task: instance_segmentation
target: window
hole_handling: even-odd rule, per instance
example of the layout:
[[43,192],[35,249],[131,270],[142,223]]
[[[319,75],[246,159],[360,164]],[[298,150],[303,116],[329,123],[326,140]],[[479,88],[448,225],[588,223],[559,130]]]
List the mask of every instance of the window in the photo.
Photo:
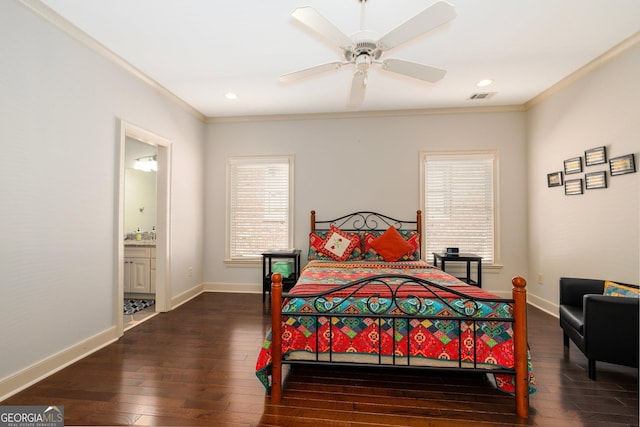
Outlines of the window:
[[254,157],[232,157],[227,159],[227,261],[254,261],[261,257],[262,252],[271,249],[289,248],[293,246],[293,225],[292,216],[293,196],[293,156],[264,157],[256,156]]
[[497,153],[493,151],[480,152],[438,153],[421,153],[421,190],[425,224],[424,231],[424,240],[427,254],[444,251],[446,247],[458,247],[461,252],[472,253],[483,257],[483,264],[496,264],[499,259],[497,240],[497,178]]

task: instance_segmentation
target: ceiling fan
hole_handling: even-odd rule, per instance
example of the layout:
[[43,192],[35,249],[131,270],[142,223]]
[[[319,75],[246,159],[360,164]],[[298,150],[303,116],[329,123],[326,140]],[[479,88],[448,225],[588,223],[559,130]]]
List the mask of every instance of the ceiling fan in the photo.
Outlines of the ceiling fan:
[[338,46],[343,52],[344,60],[330,62],[307,68],[280,76],[280,81],[287,83],[302,78],[327,71],[339,69],[345,65],[354,64],[356,69],[352,79],[349,101],[349,106],[357,107],[364,101],[368,70],[372,64],[380,64],[384,70],[430,82],[435,82],[443,78],[447,71],[438,68],[404,60],[391,58],[379,60],[383,53],[448,22],[456,16],[453,6],[445,1],[438,1],[413,17],[381,37],[376,32],[365,30],[365,6],[366,0],[359,0],[361,4],[361,15],[360,30],[349,37],[318,12],[310,6],[298,7],[291,14],[293,18],[333,44]]

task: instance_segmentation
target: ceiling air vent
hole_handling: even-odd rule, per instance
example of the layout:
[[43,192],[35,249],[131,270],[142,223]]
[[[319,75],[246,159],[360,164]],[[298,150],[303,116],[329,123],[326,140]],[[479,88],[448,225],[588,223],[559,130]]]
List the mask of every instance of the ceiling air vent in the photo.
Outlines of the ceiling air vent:
[[473,93],[469,98],[469,100],[481,100],[488,99],[492,97],[497,93],[495,92],[487,92],[485,93]]

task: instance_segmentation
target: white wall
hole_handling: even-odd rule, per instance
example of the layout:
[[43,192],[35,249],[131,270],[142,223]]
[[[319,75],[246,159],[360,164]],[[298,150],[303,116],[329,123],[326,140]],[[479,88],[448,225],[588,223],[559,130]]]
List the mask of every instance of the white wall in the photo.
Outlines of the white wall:
[[[0,235],[0,376],[2,380],[80,342],[112,329],[116,323],[113,311],[116,295],[116,254],[117,182],[120,118],[173,141],[172,154],[172,297],[202,282],[203,216],[203,124],[198,118],[122,69],[73,39],[16,1],[1,1],[0,6],[0,51],[2,55],[0,74]],[[193,266],[193,276],[187,276],[188,266]]]
[[319,219],[329,219],[357,210],[371,210],[406,219],[414,218],[419,205],[419,151],[431,150],[498,149],[500,157],[500,185],[502,202],[501,221],[503,263],[505,267],[494,274],[487,272],[484,276],[483,288],[499,291],[511,290],[511,278],[516,275],[527,277],[526,202],[525,115],[521,112],[447,114],[314,119],[241,122],[214,122],[207,126],[205,154],[206,168],[205,201],[206,221],[205,244],[205,281],[221,287],[230,287],[261,283],[261,272],[255,268],[228,267],[224,265],[225,207],[225,157],[233,155],[264,154],[295,154],[295,246],[308,250],[309,211],[315,209]]
[[[639,235],[640,173],[613,177],[607,175],[609,185],[608,189],[588,190],[580,196],[565,196],[562,187],[547,188],[546,173],[563,170],[563,160],[578,156],[584,157],[584,150],[606,145],[608,158],[635,152],[637,164],[640,153],[640,94],[640,45],[635,47],[528,111],[529,217],[529,269],[532,276],[543,275],[543,285],[533,280],[528,290],[546,308],[557,314],[558,294],[558,278],[564,276],[609,279],[633,283],[639,283],[640,240]],[[585,172],[607,170],[607,165],[584,167]],[[576,177],[584,178],[584,173]]]

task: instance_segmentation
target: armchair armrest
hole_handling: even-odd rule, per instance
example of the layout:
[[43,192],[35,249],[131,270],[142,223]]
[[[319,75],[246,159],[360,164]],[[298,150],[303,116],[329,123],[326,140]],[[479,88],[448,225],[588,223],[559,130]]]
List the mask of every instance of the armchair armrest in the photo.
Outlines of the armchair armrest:
[[598,295],[585,295],[584,300],[584,312],[585,354],[588,358],[597,360],[610,361],[630,366],[638,366],[639,332],[639,314],[640,300],[636,298],[629,298]]
[[583,296],[589,294],[597,294],[602,295],[604,290],[604,280],[593,279],[573,278],[561,277],[559,282],[560,300],[560,305],[569,305],[579,307],[583,307]]

